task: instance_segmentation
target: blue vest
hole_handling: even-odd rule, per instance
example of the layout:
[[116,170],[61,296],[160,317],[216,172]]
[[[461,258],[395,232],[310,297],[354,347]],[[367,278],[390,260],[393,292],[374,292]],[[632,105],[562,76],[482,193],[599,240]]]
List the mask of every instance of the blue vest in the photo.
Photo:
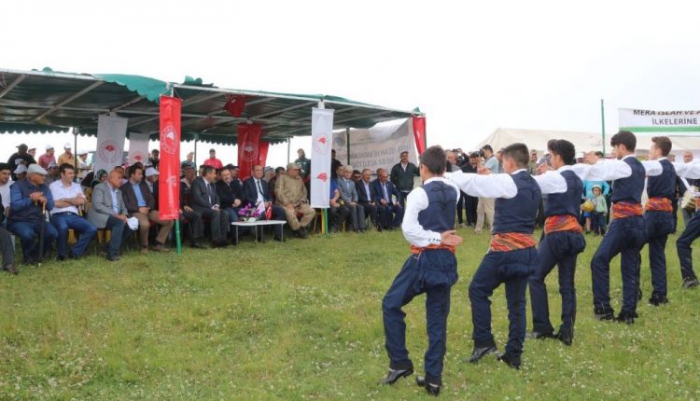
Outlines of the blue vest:
[[613,187],[611,199],[612,203],[623,202],[640,204],[645,181],[646,171],[641,162],[634,157],[628,157],[622,160],[631,167],[632,171],[631,176],[613,181]]
[[37,192],[42,192],[48,201],[47,210],[53,209],[53,203],[50,190],[47,185],[43,184],[39,186],[34,186],[26,179],[18,180],[12,185],[11,190],[15,188],[19,191],[24,202],[28,203],[30,205],[20,210],[13,208],[7,221],[14,222],[26,222],[33,223],[40,222],[43,217],[42,212],[42,205],[30,201],[29,198],[30,194]]
[[518,191],[516,197],[509,199],[499,198],[495,200],[495,212],[493,234],[506,233],[512,232],[530,234],[534,232],[535,221],[542,196],[539,186],[532,176],[525,170],[511,176],[514,181]]
[[454,229],[456,210],[457,193],[456,189],[451,186],[440,181],[433,181],[421,187],[426,193],[428,198],[429,204],[427,208],[419,212],[418,217],[419,224],[426,230],[441,233],[445,231]]
[[660,161],[663,171],[661,175],[657,176],[649,177],[647,183],[647,191],[649,198],[656,197],[662,197],[671,200],[675,199],[675,187],[677,176],[674,166],[666,159]]
[[580,205],[583,192],[583,182],[572,170],[566,170],[560,173],[566,181],[567,187],[567,191],[563,193],[558,193],[548,194],[546,199],[544,212],[546,217],[558,215],[570,215],[578,217],[580,213]]

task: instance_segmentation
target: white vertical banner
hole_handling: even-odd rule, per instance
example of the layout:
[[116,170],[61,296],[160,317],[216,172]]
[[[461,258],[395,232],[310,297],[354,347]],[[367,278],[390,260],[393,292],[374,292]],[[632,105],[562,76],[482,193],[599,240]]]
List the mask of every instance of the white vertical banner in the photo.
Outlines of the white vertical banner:
[[104,115],[100,115],[98,120],[97,143],[94,166],[94,172],[103,169],[109,172],[116,166],[122,164],[123,151],[127,127],[129,119]]
[[128,161],[130,165],[134,164],[138,162],[144,164],[148,164],[149,150],[148,152],[149,138],[149,134],[145,133],[135,133],[131,132],[129,139],[129,150]]
[[312,139],[312,147],[310,181],[311,194],[310,199],[312,208],[328,208],[330,199],[331,161],[332,137],[334,110],[328,109],[313,108],[311,129]]

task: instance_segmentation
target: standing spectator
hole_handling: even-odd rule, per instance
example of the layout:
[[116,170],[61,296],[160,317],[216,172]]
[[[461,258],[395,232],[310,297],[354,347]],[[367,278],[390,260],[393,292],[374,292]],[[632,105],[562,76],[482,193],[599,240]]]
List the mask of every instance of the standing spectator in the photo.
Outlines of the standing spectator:
[[607,213],[607,203],[602,193],[601,187],[598,185],[594,185],[592,189],[592,197],[590,199],[593,203],[595,207],[591,215],[591,225],[587,220],[587,224],[586,228],[587,232],[592,228],[594,235],[605,235],[605,217]]
[[340,194],[340,198],[349,211],[351,224],[354,232],[365,232],[365,216],[364,207],[358,204],[358,195],[355,183],[351,178],[352,178],[353,167],[349,165],[344,167],[340,167],[338,171],[338,189]]
[[[681,212],[683,221],[684,221],[684,226],[687,226],[689,221],[695,213],[696,209],[690,211],[684,208]],[[685,164],[689,164],[693,162],[694,156],[691,151],[685,151],[683,157],[683,161]],[[679,198],[682,199],[688,189],[685,186],[679,178],[680,183],[679,190]],[[688,184],[692,186],[697,186],[698,180],[691,179],[687,179]]]
[[212,167],[216,170],[224,168],[223,167],[222,161],[216,158],[216,153],[215,149],[211,148],[209,152],[209,158],[205,160],[204,165]]
[[300,148],[297,152],[299,157],[293,162],[299,165],[301,169],[300,171],[300,175],[304,180],[310,173],[310,159],[307,158],[304,150]]
[[28,148],[26,144],[22,144],[17,147],[18,151],[10,156],[8,163],[13,171],[12,177],[13,181],[17,181],[17,177],[14,171],[19,165],[24,165],[25,168],[32,164],[35,164],[36,162],[32,156],[28,154]]
[[530,152],[530,158],[529,160],[527,170],[528,168],[528,173],[534,176],[538,174],[538,160],[537,151],[533,148]]
[[149,158],[149,164],[155,169],[157,169],[160,161],[159,156],[160,153],[158,149],[154,149],[151,151],[151,155]]
[[36,148],[32,148],[28,149],[28,154],[33,158],[36,160]]
[[203,169],[203,174],[192,182],[190,197],[190,201],[195,212],[199,213],[203,218],[210,221],[211,227],[212,247],[223,247],[227,246],[227,237],[229,225],[230,224],[228,214],[220,209],[221,204],[217,193],[214,187],[214,183],[216,172],[212,166],[205,166]]
[[59,156],[57,161],[57,165],[68,164],[75,166],[75,158],[73,154],[72,153],[72,147],[70,143],[66,142],[64,145],[64,153]]
[[[18,272],[14,265],[14,246],[11,234],[4,228],[5,218],[5,209],[3,205],[4,200],[0,194],[0,252],[2,255],[2,269],[12,274],[18,274]],[[7,170],[8,174],[9,177],[9,170]]]
[[[478,197],[477,214],[477,219],[475,227],[475,233],[479,235],[482,231],[486,220],[488,220],[489,227],[493,228],[494,216],[495,200],[492,198]],[[484,167],[489,170],[491,174],[500,172],[499,165],[499,161],[494,154],[491,145],[486,145],[481,149],[484,159]]]
[[42,168],[47,169],[52,162],[56,165],[55,151],[53,145],[48,144],[50,145],[46,145],[46,151],[43,155],[39,157],[38,163]]
[[[75,175],[75,166],[64,164],[59,167],[60,179],[49,186],[55,205],[54,209],[50,212],[51,222],[56,228],[58,234],[57,241],[58,260],[61,261],[67,258],[77,259],[83,256],[93,238],[96,236],[97,230],[89,221],[81,217],[79,209],[86,203],[86,198],[80,185],[74,181]],[[69,253],[68,244],[68,229],[73,229],[80,237]]]
[[5,163],[0,163],[0,197],[2,197],[2,204],[5,209],[5,213],[9,213],[9,209],[11,200],[11,195],[10,188],[13,183],[10,179],[11,173],[10,165]]
[[24,164],[19,164],[13,173],[14,177],[14,181],[17,182],[25,179],[28,171],[27,166]]
[[88,221],[94,225],[97,229],[111,230],[111,238],[107,248],[106,260],[110,261],[118,261],[121,246],[127,238],[131,235],[132,231],[127,222],[128,218],[122,195],[120,188],[122,184],[123,174],[119,171],[115,169],[109,173],[107,180],[99,184],[94,187],[91,199],[91,207],[88,213]]
[[47,174],[45,182],[46,185],[49,186],[53,183],[60,180],[60,176],[59,167],[57,164],[52,162],[53,163],[50,163],[47,169]]
[[187,166],[191,166],[195,168],[196,168],[196,166],[194,160],[194,152],[189,152],[186,157],[186,159],[181,162],[181,169],[184,169],[186,165]]
[[155,240],[155,244],[152,249],[158,252],[168,252],[164,245],[174,224],[174,220],[162,220],[156,208],[155,199],[143,177],[143,168],[139,165],[134,165],[128,168],[128,182],[122,186],[122,198],[130,217],[135,217],[139,223],[139,230],[142,254],[147,254],[149,249],[149,238],[151,222],[161,226]]
[[[467,194],[460,190],[463,201],[466,217],[466,227],[475,227],[477,220],[477,214],[478,198]],[[468,157],[467,161],[461,168],[462,172],[467,173],[477,173],[477,167],[480,159],[479,152],[472,152]]]
[[[11,213],[8,220],[8,230],[19,237],[21,241],[23,254],[23,263],[28,264],[38,263],[39,255],[43,256],[51,247],[57,236],[57,231],[51,223],[41,221],[45,219],[43,209],[50,211],[54,208],[53,198],[49,189],[45,184],[46,171],[37,164],[31,164],[28,169],[27,178],[14,183],[11,188]],[[39,249],[39,245],[35,238],[41,233],[41,225],[45,223],[43,249]]]
[[88,152],[84,150],[77,151],[78,159],[78,172],[77,177],[81,180],[85,178],[90,171],[92,166],[87,162]]
[[[311,222],[315,215],[315,212],[308,204],[307,190],[300,176],[300,167],[294,163],[287,164],[287,173],[277,178],[275,191],[277,198],[277,203],[282,206],[285,210],[287,220],[295,236],[301,238],[308,238],[306,228]],[[301,214],[301,220],[298,219],[297,214]]]
[[414,177],[418,177],[420,174],[418,167],[414,164],[408,161],[408,151],[403,151],[400,155],[400,162],[393,166],[391,170],[390,180],[402,195],[401,200],[402,206],[406,198],[413,188],[414,182]]

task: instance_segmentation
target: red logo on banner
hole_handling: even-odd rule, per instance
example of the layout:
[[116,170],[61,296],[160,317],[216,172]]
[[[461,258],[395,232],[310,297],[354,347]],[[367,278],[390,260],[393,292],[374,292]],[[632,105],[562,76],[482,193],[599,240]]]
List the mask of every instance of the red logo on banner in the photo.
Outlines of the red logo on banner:
[[321,180],[325,183],[327,181],[328,177],[326,173],[322,173],[318,175],[317,178]]
[[242,158],[246,161],[250,162],[257,163],[258,155],[258,147],[256,143],[250,142],[245,142],[242,147]]
[[102,147],[98,150],[98,154],[101,160],[108,163],[112,164],[118,162],[120,159],[120,155],[116,152],[117,148],[116,143],[110,140],[103,141]]
[[160,144],[161,156],[159,164],[160,179],[158,184],[160,193],[159,200],[159,210],[160,218],[166,220],[179,219],[180,193],[180,162],[179,158],[180,150],[180,136],[182,100],[177,98],[160,96]]
[[329,154],[330,152],[330,142],[327,136],[321,136],[317,141],[313,142],[313,146],[315,153],[319,154],[324,156]]

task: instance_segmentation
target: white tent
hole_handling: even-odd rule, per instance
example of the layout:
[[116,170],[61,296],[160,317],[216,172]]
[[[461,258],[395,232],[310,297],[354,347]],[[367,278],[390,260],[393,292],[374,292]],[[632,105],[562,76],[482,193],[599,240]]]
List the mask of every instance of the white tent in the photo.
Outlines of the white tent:
[[[479,148],[487,144],[491,145],[495,151],[513,143],[521,142],[527,144],[528,148],[537,150],[539,154],[545,153],[547,141],[554,139],[564,139],[573,143],[577,151],[602,151],[603,147],[602,135],[598,133],[566,131],[499,128],[479,144]],[[696,156],[700,155],[700,137],[681,136],[670,137],[674,145],[671,153],[681,156],[684,151],[691,150]],[[646,154],[651,144],[651,136],[645,136],[637,135],[637,154],[642,155]],[[610,153],[611,148],[609,144],[610,137],[616,132],[606,134],[606,152]]]

